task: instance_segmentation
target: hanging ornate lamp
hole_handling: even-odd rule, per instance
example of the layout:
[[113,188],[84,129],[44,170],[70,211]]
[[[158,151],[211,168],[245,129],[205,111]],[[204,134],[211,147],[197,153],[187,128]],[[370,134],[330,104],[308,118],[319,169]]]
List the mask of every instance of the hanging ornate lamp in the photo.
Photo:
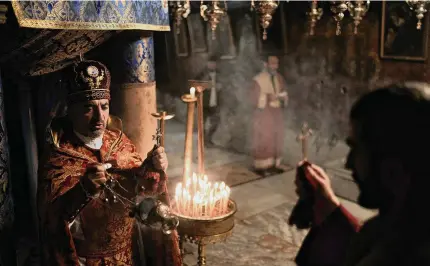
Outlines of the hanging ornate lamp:
[[172,15],[174,16],[176,27],[176,34],[180,34],[180,26],[183,18],[187,18],[190,12],[190,0],[186,0],[184,1],[179,1],[173,2],[175,1],[170,2],[171,9],[172,11]]
[[212,40],[216,40],[216,30],[218,25],[222,19],[227,13],[227,4],[225,0],[224,3],[224,8],[220,7],[219,4],[220,1],[212,1],[212,4],[209,6],[204,4],[203,0],[201,2],[200,10],[200,14],[203,18],[204,20],[209,22],[212,32]]
[[421,30],[422,26],[422,19],[424,18],[425,14],[427,11],[426,7],[430,1],[426,0],[425,1],[413,0],[408,0],[405,2],[409,5],[410,9],[414,11],[418,20],[417,25],[417,29],[420,30]]
[[316,33],[314,32],[317,21],[319,21],[323,14],[323,10],[322,8],[318,8],[318,4],[317,0],[313,0],[311,5],[311,9],[310,12],[307,12],[307,16],[309,17],[310,28],[309,35],[313,36]]
[[6,14],[8,10],[8,7],[5,5],[0,4],[0,24],[5,24],[6,22]]
[[251,0],[251,10],[253,9],[257,11],[260,15],[260,24],[263,29],[263,37],[262,35],[263,40],[267,40],[267,28],[269,27],[273,17],[272,17],[274,13],[279,5],[279,1],[273,0],[268,0],[258,1],[257,6],[255,6],[254,0]]
[[349,3],[350,5],[349,1],[333,1],[332,0],[331,5],[332,3],[331,10],[334,14],[333,16],[336,22],[336,35],[340,35],[341,33],[341,22],[345,15],[344,14],[348,9]]
[[361,21],[366,14],[370,6],[370,2],[369,0],[367,1],[358,1],[350,2],[348,6],[348,9],[354,21],[354,34],[358,34],[358,27]]

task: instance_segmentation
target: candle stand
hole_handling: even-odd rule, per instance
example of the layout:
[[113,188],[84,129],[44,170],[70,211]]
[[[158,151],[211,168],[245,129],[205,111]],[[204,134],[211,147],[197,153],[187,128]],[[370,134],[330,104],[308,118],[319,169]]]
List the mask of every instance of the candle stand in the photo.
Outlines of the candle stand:
[[[184,158],[184,170],[183,183],[178,183],[175,196],[172,212],[179,220],[177,231],[179,235],[179,244],[182,256],[184,255],[183,248],[184,241],[198,245],[198,266],[206,265],[206,258],[205,249],[208,244],[213,244],[224,241],[231,235],[234,227],[234,215],[237,211],[237,207],[235,202],[229,198],[230,194],[230,189],[224,182],[212,184],[205,175],[204,160],[204,130],[203,107],[203,93],[205,89],[210,87],[210,81],[205,81],[189,80],[190,94],[186,94],[182,96],[182,100],[188,105],[187,122],[185,141]],[[194,120],[195,103],[197,103],[198,155],[198,176],[194,173],[191,179],[193,119]]]
[[186,241],[190,243],[198,245],[198,266],[206,265],[206,245],[222,242],[232,235],[232,233],[234,226],[234,215],[237,210],[236,204],[233,200],[229,200],[228,207],[228,212],[224,215],[218,217],[208,218],[194,218],[182,215],[174,212],[175,216],[179,219],[179,223],[177,230],[180,237],[180,246],[181,252],[183,255],[183,243]]

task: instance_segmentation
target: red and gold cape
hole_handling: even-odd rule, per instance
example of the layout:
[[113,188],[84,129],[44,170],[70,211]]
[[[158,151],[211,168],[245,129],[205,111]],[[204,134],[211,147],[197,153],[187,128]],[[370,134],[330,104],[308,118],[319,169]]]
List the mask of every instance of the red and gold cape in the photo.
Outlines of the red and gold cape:
[[[120,120],[111,116],[108,125],[103,137],[103,144],[100,150],[93,150],[85,146],[74,134],[69,120],[65,117],[53,119],[49,129],[50,141],[39,168],[38,205],[40,228],[40,236],[43,250],[42,259],[45,266],[79,266],[79,258],[85,258],[87,266],[105,265],[120,266],[129,266],[133,265],[132,238],[135,220],[129,216],[129,209],[122,204],[103,201],[109,194],[102,192],[98,197],[88,197],[80,182],[85,173],[87,165],[91,163],[102,163],[114,161],[116,170],[112,175],[126,190],[116,188],[121,195],[131,198],[135,193],[136,181],[143,185],[146,189],[144,193],[153,194],[162,192],[167,193],[166,189],[158,189],[157,173],[143,172],[141,167],[144,162],[131,141],[123,134]],[[153,230],[148,230],[147,235],[143,236],[146,266],[178,266],[182,264],[177,238],[177,233],[167,236]],[[68,225],[79,215],[84,240],[73,237]]]

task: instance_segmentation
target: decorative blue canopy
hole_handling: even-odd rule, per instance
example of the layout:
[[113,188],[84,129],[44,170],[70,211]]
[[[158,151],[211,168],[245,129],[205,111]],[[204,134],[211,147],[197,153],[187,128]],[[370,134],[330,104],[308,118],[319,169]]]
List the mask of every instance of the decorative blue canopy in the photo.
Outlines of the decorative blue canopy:
[[170,31],[168,7],[168,0],[150,0],[146,1],[140,0],[115,0],[93,1],[42,0],[32,1],[18,1],[14,0],[12,3],[15,14],[21,27],[52,29],[79,30],[133,30]]

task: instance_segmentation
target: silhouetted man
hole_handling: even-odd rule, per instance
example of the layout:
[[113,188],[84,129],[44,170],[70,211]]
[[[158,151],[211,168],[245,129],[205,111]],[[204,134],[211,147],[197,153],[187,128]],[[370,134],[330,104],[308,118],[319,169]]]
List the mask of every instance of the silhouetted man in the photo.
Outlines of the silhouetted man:
[[[425,92],[402,85],[389,87],[373,91],[360,98],[350,111],[350,131],[347,140],[350,150],[347,159],[346,167],[352,171],[352,175],[360,190],[358,201],[360,205],[366,208],[379,210],[379,214],[360,227],[358,222],[346,209],[342,207],[331,186],[329,177],[320,167],[311,164],[305,167],[306,178],[313,186],[316,200],[314,208],[315,220],[313,226],[304,241],[296,259],[297,266],[379,266],[394,265],[415,266],[430,265],[430,230],[427,219],[423,219],[429,206],[428,190],[430,186],[429,150],[430,144],[428,137],[430,133],[430,105]],[[300,179],[296,179],[299,195],[303,196],[303,184]]]

